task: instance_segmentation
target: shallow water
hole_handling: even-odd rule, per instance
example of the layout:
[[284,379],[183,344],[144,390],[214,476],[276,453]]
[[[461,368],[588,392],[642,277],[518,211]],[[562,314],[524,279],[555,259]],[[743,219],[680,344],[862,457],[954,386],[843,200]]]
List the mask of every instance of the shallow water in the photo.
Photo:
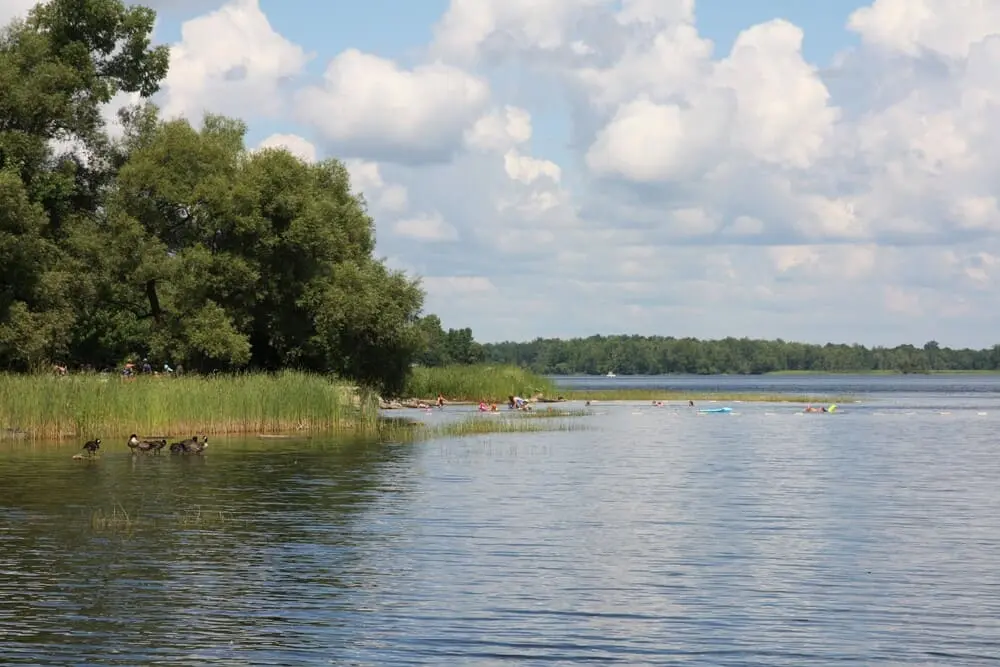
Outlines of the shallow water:
[[[0,664],[326,664],[675,663],[711,665],[984,664],[1000,657],[1000,461],[997,444],[1000,404],[985,394],[881,393],[832,415],[804,415],[793,405],[732,404],[733,414],[698,414],[679,405],[595,404],[587,431],[517,434],[389,445],[281,440],[214,441],[205,458],[129,457],[124,447],[106,443],[100,461],[72,461],[72,449],[0,446]],[[132,525],[109,531],[91,523],[95,511],[128,513]],[[418,416],[429,421],[455,418],[448,409]]]

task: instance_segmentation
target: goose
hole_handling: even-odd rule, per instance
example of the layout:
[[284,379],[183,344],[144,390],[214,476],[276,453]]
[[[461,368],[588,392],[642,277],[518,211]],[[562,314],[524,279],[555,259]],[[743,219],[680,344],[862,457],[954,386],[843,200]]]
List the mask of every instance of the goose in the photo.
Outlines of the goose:
[[171,444],[170,449],[171,453],[178,454],[201,454],[208,444],[207,437],[203,438],[201,442],[198,441],[198,435],[193,437]]
[[100,448],[101,440],[100,438],[88,441],[84,444],[82,449],[86,450],[91,456],[95,455],[97,451]]
[[153,440],[140,440],[136,434],[132,434],[127,443],[128,446],[133,454],[139,451],[147,453],[158,451],[158,449],[162,447],[161,442],[165,445],[165,440],[161,441]]

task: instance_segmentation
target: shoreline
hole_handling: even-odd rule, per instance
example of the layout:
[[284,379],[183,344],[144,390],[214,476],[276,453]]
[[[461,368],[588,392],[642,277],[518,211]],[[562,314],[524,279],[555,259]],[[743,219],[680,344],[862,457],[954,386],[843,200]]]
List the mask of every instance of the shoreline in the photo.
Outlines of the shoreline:
[[0,374],[0,441],[83,441],[98,438],[110,441],[135,433],[144,438],[156,434],[179,440],[193,435],[228,436],[335,434],[358,436],[377,436],[384,431],[384,414],[435,405],[437,395],[443,395],[447,406],[476,406],[482,399],[505,411],[509,394],[523,396],[537,408],[577,401],[729,401],[801,404],[814,403],[852,402],[855,397],[822,393],[623,388],[580,389],[565,387],[517,368],[493,366],[472,366],[422,370],[416,374],[407,391],[409,398],[384,401],[332,376],[289,371],[274,373],[138,378],[126,382],[97,374],[67,376]]
[[[556,398],[546,397],[533,397],[526,399],[530,404],[553,405],[574,402],[594,401],[609,402],[661,401],[667,402],[714,401],[805,404],[812,403],[851,403],[859,401],[854,395],[798,394],[775,392],[725,392],[645,389],[617,389],[577,390],[558,391]],[[435,399],[416,399],[409,398],[392,401],[383,401],[380,409],[393,411],[397,410],[422,409],[421,402],[434,408]],[[479,401],[460,399],[451,400],[445,395],[445,405],[471,406],[478,405]],[[497,403],[499,409],[506,409],[508,404],[504,401]]]

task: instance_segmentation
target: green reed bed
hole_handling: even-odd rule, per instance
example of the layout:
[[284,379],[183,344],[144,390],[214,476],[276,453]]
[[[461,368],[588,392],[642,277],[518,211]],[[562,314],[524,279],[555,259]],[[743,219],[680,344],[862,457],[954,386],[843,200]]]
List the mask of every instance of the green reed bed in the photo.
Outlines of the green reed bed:
[[758,392],[726,392],[638,389],[620,389],[616,390],[565,390],[558,393],[568,400],[615,401],[706,401],[792,403],[849,403],[857,400],[851,396],[814,395]]
[[126,437],[130,434],[170,436],[200,434],[273,433],[309,430],[333,431],[371,427],[378,416],[372,401],[357,399],[352,387],[323,376],[291,372],[276,374],[257,374],[171,377],[165,376],[141,377],[126,381],[117,376],[77,375],[58,377],[43,375],[0,375],[0,438],[20,437],[38,440],[57,440],[63,438]]
[[556,388],[551,380],[515,366],[485,365],[458,365],[432,368],[420,367],[414,368],[404,392],[408,398],[421,399],[430,399],[440,394],[450,401],[506,401],[509,395],[530,396],[541,394],[547,397],[556,397]]

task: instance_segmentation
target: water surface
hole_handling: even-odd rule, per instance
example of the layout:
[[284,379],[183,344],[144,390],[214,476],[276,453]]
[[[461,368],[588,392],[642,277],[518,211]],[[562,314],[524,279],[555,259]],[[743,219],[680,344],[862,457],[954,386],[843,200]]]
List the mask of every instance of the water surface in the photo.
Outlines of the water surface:
[[[869,392],[862,403],[843,406],[840,415],[804,415],[793,405],[734,404],[731,415],[700,415],[680,405],[596,404],[586,421],[591,430],[436,440],[414,444],[258,439],[214,443],[205,458],[129,457],[124,444],[107,443],[98,462],[72,461],[73,448],[0,445],[0,664],[93,665],[180,664],[651,664],[756,665],[995,664],[1000,652],[1000,467],[996,437],[1000,407],[987,392]],[[132,530],[102,530],[91,522],[96,513],[129,512]],[[454,418],[452,408],[417,416],[431,422]]]

